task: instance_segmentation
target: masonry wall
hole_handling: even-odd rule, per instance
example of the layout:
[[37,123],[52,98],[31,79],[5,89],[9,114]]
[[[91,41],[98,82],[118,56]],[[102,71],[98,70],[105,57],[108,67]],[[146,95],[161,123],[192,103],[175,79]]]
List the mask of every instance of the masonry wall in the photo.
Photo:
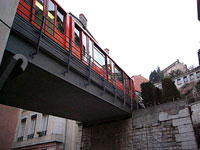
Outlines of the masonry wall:
[[194,129],[195,130],[195,134],[196,136],[197,142],[200,148],[200,101],[199,101],[197,102],[196,102],[192,104],[191,105],[192,120]]
[[143,109],[133,112],[132,118],[125,120],[105,124],[86,128],[83,128],[82,131],[81,148],[84,150],[147,150],[170,150],[174,149],[179,150],[198,150],[197,145],[189,109],[184,100],[180,100],[178,101],[169,103],[145,109]]

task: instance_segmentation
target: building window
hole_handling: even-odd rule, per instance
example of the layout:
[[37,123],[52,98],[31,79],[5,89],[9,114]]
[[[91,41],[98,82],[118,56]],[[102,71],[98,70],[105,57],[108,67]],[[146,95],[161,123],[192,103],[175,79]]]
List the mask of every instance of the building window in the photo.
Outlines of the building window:
[[36,0],[35,9],[35,20],[34,20],[37,25],[41,26],[43,14],[43,11],[44,7],[43,9],[44,1],[45,0]]
[[105,56],[95,45],[94,48],[94,60],[98,66],[100,65],[102,67],[106,66],[105,65]]
[[194,75],[192,74],[190,74],[190,80],[194,80]]
[[34,136],[36,124],[37,115],[33,115],[32,117],[31,115],[31,120],[30,124],[29,131],[28,139],[30,139],[34,138]]
[[53,35],[54,31],[54,26],[55,12],[55,7],[54,3],[50,0],[49,2],[48,11],[48,22],[47,27],[48,25],[47,30],[48,32]]
[[183,79],[185,84],[186,83],[188,82],[188,79],[186,75]]
[[80,30],[79,29],[75,27],[74,29],[75,43],[79,48],[80,46]]
[[24,136],[26,123],[26,118],[24,118],[23,120],[22,118],[19,128],[17,141],[22,141]]
[[182,84],[182,80],[181,79],[177,79],[177,84],[180,85]]
[[45,114],[43,114],[42,117],[41,123],[40,132],[38,132],[39,136],[39,137],[44,136],[45,136],[47,132],[48,120],[49,116]]
[[200,71],[196,72],[197,79],[198,78],[200,78]]
[[59,6],[57,9],[57,17],[56,26],[59,31],[64,34],[64,15],[65,17],[64,12]]

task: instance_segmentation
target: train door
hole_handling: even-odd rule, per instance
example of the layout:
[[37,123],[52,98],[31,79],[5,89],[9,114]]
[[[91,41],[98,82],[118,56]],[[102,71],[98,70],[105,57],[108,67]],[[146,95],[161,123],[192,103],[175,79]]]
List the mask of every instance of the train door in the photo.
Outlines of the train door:
[[55,33],[54,34],[55,28],[55,14],[56,8],[54,3],[50,0],[48,0],[47,5],[47,9],[46,24],[46,28],[45,26],[46,31],[45,33],[52,38],[53,38]]
[[118,88],[123,91],[123,76],[122,71],[119,67],[115,65],[114,68],[114,72],[116,83],[117,88]]
[[112,83],[113,83],[113,62],[109,59],[111,58],[107,57],[107,80]]
[[88,52],[87,39],[87,37],[83,31],[82,33],[82,59],[84,63],[88,64],[88,57],[89,59]]
[[106,67],[105,60],[105,56],[100,50],[97,46],[94,45],[93,50],[93,67],[95,71],[103,77],[104,77],[104,76],[106,72],[105,73]]
[[20,0],[18,7],[17,13],[18,13],[22,16],[27,20],[30,21],[31,15],[31,9],[33,2],[33,0]]
[[67,16],[65,12],[51,0],[48,0],[47,3],[47,10],[46,15],[47,13],[46,20],[46,31],[45,33],[53,39],[59,44],[66,49],[66,44],[69,49],[69,38],[70,37],[66,36],[68,32],[67,33],[66,22],[66,16]]
[[81,59],[81,29],[76,25],[72,19],[73,18],[69,18],[71,19],[70,23],[71,21],[71,29],[70,29],[72,41],[72,54],[78,58]]
[[88,37],[88,55],[90,58],[90,66],[93,66],[93,43]]
[[123,78],[124,76],[124,82],[125,94],[128,94],[129,92],[129,85],[130,87],[129,82],[128,76],[124,73]]
[[40,29],[42,24],[43,16],[45,16],[45,8],[46,0],[33,0],[33,9],[32,14],[33,12],[32,23],[39,29]]
[[56,9],[56,22],[55,33],[54,37],[56,38],[57,43],[59,43],[62,47],[66,48],[66,39],[67,41],[66,37],[65,22],[66,14],[57,4]]

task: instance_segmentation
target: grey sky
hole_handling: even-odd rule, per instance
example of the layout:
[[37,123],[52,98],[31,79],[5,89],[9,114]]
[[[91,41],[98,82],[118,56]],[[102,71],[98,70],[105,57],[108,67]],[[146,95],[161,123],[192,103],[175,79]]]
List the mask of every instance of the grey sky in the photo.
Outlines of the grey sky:
[[78,17],[80,13],[84,14],[88,20],[88,28],[99,43],[103,50],[105,48],[110,48],[110,55],[124,71],[128,73],[130,76],[140,74],[148,78],[151,71],[153,71],[159,65],[163,69],[178,59],[182,62],[186,63],[188,66],[193,65],[198,65],[197,51],[200,47],[200,22],[198,22],[197,17],[196,0],[122,0],[124,1],[116,0],[103,0],[99,1],[89,0],[75,0],[71,1],[61,0],[56,0],[66,11],[71,12]]

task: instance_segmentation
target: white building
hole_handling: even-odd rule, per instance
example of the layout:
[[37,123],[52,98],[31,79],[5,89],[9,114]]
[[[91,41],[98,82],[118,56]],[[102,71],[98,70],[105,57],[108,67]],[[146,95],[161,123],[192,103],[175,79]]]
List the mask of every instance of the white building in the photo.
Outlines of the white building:
[[78,125],[76,121],[69,120],[62,118],[40,113],[30,111],[22,110],[21,109],[21,114],[19,118],[18,124],[14,141],[11,149],[20,150],[52,150],[73,150],[77,149],[76,144],[77,146],[76,140],[77,142],[78,132]]
[[200,79],[200,66],[197,67],[186,73],[182,76],[178,77],[179,78],[174,79],[175,84],[177,88],[180,88],[184,85],[188,83],[194,82],[198,82]]

